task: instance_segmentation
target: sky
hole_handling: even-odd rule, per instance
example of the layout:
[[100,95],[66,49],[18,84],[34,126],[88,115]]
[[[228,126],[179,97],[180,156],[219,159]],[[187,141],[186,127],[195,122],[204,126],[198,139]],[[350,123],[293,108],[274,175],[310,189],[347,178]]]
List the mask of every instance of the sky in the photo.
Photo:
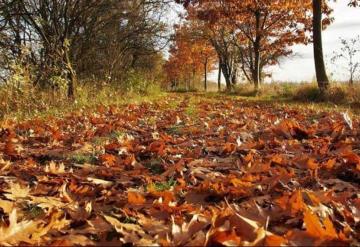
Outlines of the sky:
[[[338,52],[341,47],[339,38],[341,37],[347,39],[354,38],[358,35],[360,35],[360,8],[351,8],[347,6],[348,0],[339,0],[335,3],[331,3],[334,9],[333,16],[335,20],[323,33],[323,45],[325,58],[329,77],[338,80],[347,80],[348,75],[346,74],[345,67],[345,63],[340,61],[334,64],[329,61],[335,52]],[[312,81],[315,77],[315,72],[313,56],[313,50],[312,43],[308,45],[297,45],[292,48],[294,54],[290,57],[282,59],[279,65],[270,68],[272,75],[272,81],[300,82],[305,81]],[[174,23],[178,21],[174,12],[169,19],[170,22]],[[210,74],[210,79],[216,81],[217,76],[217,72],[215,71]],[[177,13],[182,11],[178,8],[175,8]]]
[[[339,38],[341,37],[347,39],[354,38],[358,35],[360,35],[360,8],[348,8],[346,0],[340,0],[332,4],[334,8],[333,16],[335,20],[323,33],[323,46],[327,69],[328,74],[335,79],[342,80],[348,76],[345,72],[345,63],[338,62],[337,64],[332,64],[330,60],[334,52],[338,52],[341,47]],[[294,55],[290,58],[282,59],[280,66],[277,66],[271,69],[273,73],[273,81],[311,81],[315,77],[315,73],[313,57],[313,49],[311,43],[307,46],[301,45],[294,46],[293,49]]]

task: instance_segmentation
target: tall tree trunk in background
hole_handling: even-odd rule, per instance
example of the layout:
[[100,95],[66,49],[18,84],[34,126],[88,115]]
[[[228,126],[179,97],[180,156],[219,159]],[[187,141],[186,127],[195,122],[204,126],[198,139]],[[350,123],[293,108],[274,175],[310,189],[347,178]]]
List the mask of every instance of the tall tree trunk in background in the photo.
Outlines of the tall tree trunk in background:
[[327,76],[325,66],[323,54],[322,39],[322,1],[324,0],[313,0],[313,38],[314,42],[313,46],[314,50],[314,57],[315,63],[316,75],[318,86],[321,92],[322,93],[326,92],[329,87],[329,80]]
[[255,55],[254,63],[254,67],[252,70],[252,78],[254,85],[255,92],[258,92],[260,88],[260,80],[261,82],[260,73],[260,56],[259,47],[255,42],[254,49],[254,57]]
[[227,65],[224,63],[222,63],[221,66],[222,72],[224,76],[226,84],[226,89],[229,93],[231,90],[231,74],[229,72]]
[[237,69],[236,66],[233,70],[232,79],[231,77],[232,85],[233,86],[235,86],[237,83]]
[[219,58],[219,62],[218,75],[218,90],[220,93],[221,89],[221,61]]
[[[354,76],[355,70],[351,65],[350,70],[350,76],[349,85],[352,86],[353,86],[354,82]],[[351,63],[352,64],[353,64],[352,60]]]
[[64,61],[66,69],[67,77],[68,88],[67,91],[67,95],[69,99],[74,99],[75,97],[75,89],[76,78],[76,74],[73,68],[70,57],[69,53],[69,49],[66,47],[64,50]]
[[256,94],[259,90],[260,86],[261,75],[260,74],[260,64],[261,60],[260,51],[260,45],[261,40],[260,33],[260,22],[261,14],[258,12],[255,13],[256,23],[256,38],[254,44],[253,43],[254,49],[254,66],[252,74]]
[[207,90],[207,73],[208,59],[206,58],[204,65],[204,89],[206,93]]

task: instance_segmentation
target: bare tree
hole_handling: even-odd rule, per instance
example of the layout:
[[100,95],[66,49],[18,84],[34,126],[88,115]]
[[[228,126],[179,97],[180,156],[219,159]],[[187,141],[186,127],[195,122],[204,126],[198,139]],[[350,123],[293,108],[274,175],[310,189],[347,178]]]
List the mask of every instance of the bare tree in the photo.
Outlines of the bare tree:
[[[89,76],[89,71],[97,71],[108,78],[112,78],[116,74],[122,74],[125,68],[134,67],[142,56],[154,54],[160,49],[164,26],[162,22],[163,8],[169,0],[0,0],[0,48],[2,52],[0,60],[15,60],[21,53],[22,46],[30,49],[29,61],[35,68],[34,84],[48,88],[50,79],[54,77],[60,77],[66,80],[68,98],[74,98],[74,86],[79,74]],[[0,69],[5,70],[4,66],[8,65],[10,61],[4,61]]]
[[358,71],[360,68],[360,63],[359,59],[360,49],[360,36],[355,37],[357,38],[353,38],[348,40],[341,38],[340,37],[340,41],[342,45],[339,52],[334,52],[334,54],[331,60],[334,63],[338,61],[343,61],[347,64],[346,69],[348,70],[349,76],[349,84],[353,86],[355,76]]

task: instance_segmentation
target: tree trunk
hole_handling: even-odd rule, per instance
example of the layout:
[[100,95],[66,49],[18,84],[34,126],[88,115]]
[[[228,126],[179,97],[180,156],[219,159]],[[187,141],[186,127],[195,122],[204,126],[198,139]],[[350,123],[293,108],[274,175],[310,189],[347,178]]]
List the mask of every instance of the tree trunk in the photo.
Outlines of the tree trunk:
[[227,68],[227,65],[223,63],[222,62],[221,66],[223,74],[225,79],[226,85],[226,91],[230,92],[231,90],[231,76]]
[[66,68],[67,78],[68,86],[67,95],[69,99],[74,99],[75,97],[75,91],[76,75],[74,69],[73,69],[69,54],[68,48],[65,48],[64,53],[64,60]]
[[219,58],[219,62],[218,77],[218,90],[220,93],[221,89],[221,61]]
[[252,78],[254,85],[255,92],[258,92],[260,88],[260,83],[261,79],[260,72],[261,74],[260,67],[260,55],[259,48],[255,43],[254,48],[254,53],[255,57],[254,62],[254,67],[252,70]]
[[233,86],[237,84],[237,70],[236,67],[233,71],[232,77],[231,81]]
[[260,45],[261,40],[260,33],[260,22],[261,14],[258,12],[255,13],[256,21],[256,38],[254,44],[254,64],[253,73],[252,73],[256,94],[259,90],[260,86],[261,75],[260,74],[260,64],[261,60],[260,53]]
[[353,73],[351,70],[350,78],[349,82],[350,86],[353,86],[354,82],[354,81],[353,77],[354,79]]
[[314,42],[313,46],[314,50],[314,57],[315,63],[316,75],[318,86],[322,94],[323,93],[329,88],[329,81],[326,72],[323,54],[322,39],[322,1],[324,0],[313,0],[313,38]]
[[229,64],[225,62],[222,58],[221,61],[221,62],[220,66],[225,79],[226,85],[226,91],[230,92],[231,90],[231,71],[229,67]]
[[207,90],[207,66],[208,62],[206,58],[204,65],[204,87],[205,93]]
[[195,88],[195,84],[196,74],[195,67],[193,67],[192,76],[192,88],[190,83],[190,90],[196,89]]

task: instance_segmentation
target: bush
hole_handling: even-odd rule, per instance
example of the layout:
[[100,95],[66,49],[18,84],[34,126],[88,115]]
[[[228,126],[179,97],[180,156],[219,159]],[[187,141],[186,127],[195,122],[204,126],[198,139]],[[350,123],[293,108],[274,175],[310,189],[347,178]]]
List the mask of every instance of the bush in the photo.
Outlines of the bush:
[[325,100],[336,104],[343,104],[349,102],[350,98],[351,98],[350,93],[351,92],[347,86],[342,86],[336,85],[331,87],[325,96]]
[[146,100],[146,97],[161,96],[161,89],[155,82],[143,79],[142,75],[138,73],[132,72],[122,84],[118,83],[107,83],[95,81],[79,81],[76,86],[75,91],[75,96],[76,100],[73,102],[68,99],[66,93],[66,88],[62,87],[64,84],[62,78],[50,78],[49,81],[59,86],[52,88],[41,88],[33,85],[28,71],[20,66],[14,66],[13,73],[4,85],[0,85],[0,119],[9,118],[20,118],[20,119],[42,115],[63,115],[64,113],[82,108],[90,108],[99,105],[123,104],[129,101],[141,101]]
[[132,70],[127,73],[126,78],[123,83],[121,83],[123,91],[136,94],[145,95],[149,93],[149,91],[156,90],[158,90],[159,86],[152,80],[150,80],[142,73],[138,72],[134,70]]
[[319,90],[316,84],[302,84],[298,86],[297,85],[293,94],[292,99],[302,101],[322,101],[323,99]]
[[360,106],[360,84],[354,84],[352,87],[347,84],[339,83],[332,83],[327,93],[324,95],[321,94],[316,83],[277,83],[263,84],[258,94],[255,94],[253,85],[248,83],[249,84],[240,84],[236,85],[235,92],[236,95],[246,97],[256,97],[263,100],[277,100],[281,99],[286,100],[290,100],[304,102],[320,102],[324,101],[329,102],[336,104],[346,104],[354,106]]
[[259,92],[257,94],[254,90],[254,85],[250,84],[251,83],[247,83],[245,84],[240,84],[236,85],[235,89],[235,93],[238,95],[246,97],[252,97],[259,96],[257,97],[276,98],[286,98],[291,97],[294,93],[294,89],[297,85],[293,83],[278,83],[262,84]]
[[350,86],[346,84],[335,83],[331,85],[331,86],[325,95],[321,95],[317,85],[315,84],[303,84],[296,89],[293,98],[294,100],[305,101],[312,101],[316,102],[323,101],[330,102],[336,104],[360,105],[360,85],[356,85]]

